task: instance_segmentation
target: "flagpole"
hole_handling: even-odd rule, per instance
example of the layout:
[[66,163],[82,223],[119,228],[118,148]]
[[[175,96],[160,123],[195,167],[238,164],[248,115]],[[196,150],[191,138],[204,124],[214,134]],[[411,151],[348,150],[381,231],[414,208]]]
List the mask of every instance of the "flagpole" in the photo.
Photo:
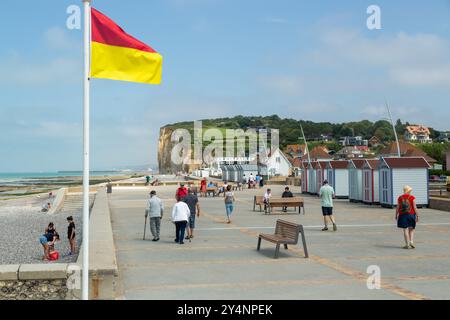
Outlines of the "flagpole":
[[84,88],[83,109],[83,229],[82,244],[83,248],[82,265],[82,300],[89,300],[89,165],[90,117],[90,64],[91,12],[91,0],[83,0],[84,14],[84,67],[83,84]]

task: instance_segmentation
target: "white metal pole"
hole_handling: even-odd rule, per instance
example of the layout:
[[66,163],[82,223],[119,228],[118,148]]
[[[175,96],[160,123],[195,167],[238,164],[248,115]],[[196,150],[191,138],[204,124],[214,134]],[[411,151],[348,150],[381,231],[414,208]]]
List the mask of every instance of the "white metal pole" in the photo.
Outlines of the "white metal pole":
[[300,126],[304,142],[305,142],[305,147],[307,152],[308,160],[308,164],[311,164],[310,153],[309,155],[309,150],[306,138],[304,134],[304,133],[301,123]]
[[386,106],[391,123],[392,127],[393,127],[394,135],[396,140],[397,148],[398,157],[401,157],[401,152],[398,138],[396,130],[392,117],[390,109],[388,105],[387,101],[385,101]]
[[91,0],[83,0],[84,12],[84,71],[83,80],[84,90],[83,113],[83,231],[82,244],[83,248],[82,265],[82,300],[89,300],[89,165],[90,117],[89,119],[90,111],[90,57],[91,23],[91,8],[90,4]]

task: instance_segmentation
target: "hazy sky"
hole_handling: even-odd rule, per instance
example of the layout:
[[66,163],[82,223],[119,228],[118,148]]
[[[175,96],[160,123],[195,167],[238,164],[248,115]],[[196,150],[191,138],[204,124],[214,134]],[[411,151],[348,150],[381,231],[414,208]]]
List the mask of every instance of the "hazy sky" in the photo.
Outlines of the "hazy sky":
[[[236,115],[272,115],[317,121],[339,122],[366,119],[376,120],[386,116],[383,104],[384,96],[390,101],[394,117],[431,126],[441,130],[450,129],[450,1],[360,1],[168,0],[95,0],[94,6],[117,22],[129,33],[153,47],[164,56],[163,85],[157,86],[95,79],[92,83],[92,169],[109,169],[120,166],[156,163],[157,142],[160,126],[177,121]],[[66,29],[66,7],[82,1],[68,0],[41,0],[32,5],[30,1],[13,1],[8,3],[8,10],[0,11],[0,26],[3,31],[0,47],[0,171],[36,171],[81,170],[82,163],[82,31]],[[367,7],[372,4],[381,6],[382,29],[370,31],[366,28]]]

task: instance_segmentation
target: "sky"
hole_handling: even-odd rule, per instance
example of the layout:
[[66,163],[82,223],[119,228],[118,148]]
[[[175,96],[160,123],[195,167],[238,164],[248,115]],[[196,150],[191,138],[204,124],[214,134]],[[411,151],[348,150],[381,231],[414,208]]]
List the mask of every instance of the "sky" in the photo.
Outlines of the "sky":
[[[108,80],[94,79],[91,86],[91,168],[97,170],[107,170],[127,166],[156,164],[159,128],[170,123],[243,114],[252,116],[277,114],[281,117],[317,121],[343,122],[366,119],[377,120],[387,117],[384,105],[385,98],[389,102],[394,118],[434,127],[439,130],[450,130],[450,0],[420,1],[355,0],[351,1],[247,0],[93,0],[93,6],[111,18],[133,36],[148,44],[164,56],[162,85],[157,86]],[[26,172],[82,169],[82,30],[69,30],[66,26],[68,5],[82,5],[78,0],[43,0],[38,2],[16,1],[8,3],[8,10],[0,11],[0,26],[3,31],[0,46],[0,172]],[[377,4],[381,10],[381,30],[369,30],[366,25],[368,5]]]

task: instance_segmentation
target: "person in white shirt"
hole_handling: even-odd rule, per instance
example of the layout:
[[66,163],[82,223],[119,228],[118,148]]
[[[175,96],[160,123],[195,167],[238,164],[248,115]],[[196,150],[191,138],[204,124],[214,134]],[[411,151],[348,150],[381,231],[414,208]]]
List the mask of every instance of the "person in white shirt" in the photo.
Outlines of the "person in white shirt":
[[179,197],[177,197],[177,202],[174,206],[172,212],[172,220],[175,224],[176,230],[176,235],[175,242],[180,244],[184,244],[184,236],[186,227],[189,220],[190,214],[190,210],[187,204]]

